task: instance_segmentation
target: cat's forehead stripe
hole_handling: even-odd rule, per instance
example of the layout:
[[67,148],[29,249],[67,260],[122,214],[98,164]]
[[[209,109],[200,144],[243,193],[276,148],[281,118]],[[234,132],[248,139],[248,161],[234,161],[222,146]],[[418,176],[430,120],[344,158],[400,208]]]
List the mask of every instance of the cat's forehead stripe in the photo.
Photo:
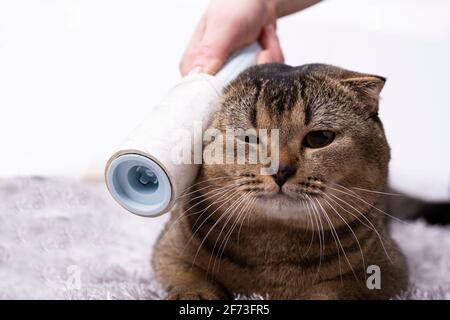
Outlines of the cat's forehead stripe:
[[[250,117],[253,126],[257,127],[259,120],[266,124],[269,119],[277,118],[278,122],[286,117],[290,119],[299,119],[299,124],[308,125],[312,117],[312,111],[305,98],[306,80],[302,78],[299,74],[290,73],[288,74],[282,74],[274,78],[257,78],[252,81],[257,96],[255,96],[255,104],[256,108],[251,112]],[[259,112],[259,117],[257,116]]]
[[252,67],[243,72],[225,91],[226,101],[230,106],[226,113],[230,116],[227,121],[234,125],[261,127],[293,127],[300,126],[304,127],[319,126],[325,127],[330,126],[337,127],[345,125],[352,118],[359,118],[366,117],[367,109],[359,107],[354,94],[349,94],[348,89],[337,80],[345,71],[332,66],[315,64],[295,67],[279,64],[268,64]]

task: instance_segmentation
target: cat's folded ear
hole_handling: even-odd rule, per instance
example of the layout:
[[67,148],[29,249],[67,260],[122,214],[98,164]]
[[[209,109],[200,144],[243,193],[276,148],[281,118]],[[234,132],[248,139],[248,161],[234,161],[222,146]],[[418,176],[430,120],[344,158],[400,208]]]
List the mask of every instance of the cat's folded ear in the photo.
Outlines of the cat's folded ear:
[[381,91],[384,86],[386,79],[383,77],[374,75],[358,74],[353,74],[347,78],[340,79],[340,82],[345,86],[355,92],[359,100],[367,107],[375,113],[378,109],[379,96]]

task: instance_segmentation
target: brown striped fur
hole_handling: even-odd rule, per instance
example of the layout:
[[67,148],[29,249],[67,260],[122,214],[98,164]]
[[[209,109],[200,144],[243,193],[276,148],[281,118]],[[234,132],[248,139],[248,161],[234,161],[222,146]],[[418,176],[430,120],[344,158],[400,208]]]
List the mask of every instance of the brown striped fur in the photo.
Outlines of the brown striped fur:
[[[223,131],[227,128],[280,128],[280,165],[294,166],[295,172],[282,187],[283,194],[277,194],[279,188],[272,176],[259,175],[260,165],[248,164],[203,165],[195,184],[177,206],[156,245],[153,258],[153,266],[170,299],[230,299],[233,293],[253,294],[258,293],[273,299],[386,299],[399,292],[407,286],[407,273],[404,258],[389,235],[386,224],[385,203],[379,193],[371,192],[385,190],[389,158],[389,149],[378,115],[378,95],[386,81],[381,77],[353,72],[331,66],[317,64],[294,67],[278,64],[268,64],[253,67],[244,72],[225,89],[221,110],[216,114],[212,127]],[[304,136],[312,130],[330,130],[336,133],[334,141],[326,147],[312,150],[301,145]],[[369,290],[366,285],[366,268],[371,264],[381,268],[381,289]]]

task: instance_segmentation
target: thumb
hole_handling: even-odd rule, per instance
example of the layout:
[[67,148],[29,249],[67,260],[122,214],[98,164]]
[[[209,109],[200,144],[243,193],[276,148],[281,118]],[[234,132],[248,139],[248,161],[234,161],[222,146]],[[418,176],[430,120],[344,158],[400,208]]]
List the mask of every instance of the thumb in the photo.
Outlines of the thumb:
[[203,72],[210,74],[215,74],[223,65],[228,57],[234,50],[238,48],[240,44],[236,40],[235,42],[236,36],[232,28],[213,25],[206,27],[203,37],[199,40],[196,56],[192,64],[193,69],[200,70]]
[[257,63],[259,64],[277,62],[281,63],[284,62],[284,58],[280,44],[278,38],[276,34],[275,28],[273,25],[269,25],[264,27],[260,37],[259,41],[263,49],[259,55],[258,54]]

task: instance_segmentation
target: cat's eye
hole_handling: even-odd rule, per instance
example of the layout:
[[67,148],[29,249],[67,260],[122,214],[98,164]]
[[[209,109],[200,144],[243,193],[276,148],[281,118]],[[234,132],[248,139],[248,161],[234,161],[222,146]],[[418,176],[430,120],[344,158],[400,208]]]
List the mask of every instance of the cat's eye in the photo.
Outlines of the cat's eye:
[[259,140],[258,136],[254,135],[250,135],[247,134],[243,135],[239,135],[238,138],[239,139],[244,142],[247,143],[254,143],[259,144]]
[[330,131],[310,131],[305,137],[303,141],[303,145],[306,147],[311,148],[320,148],[324,147],[328,145],[333,141],[335,137],[335,133]]

